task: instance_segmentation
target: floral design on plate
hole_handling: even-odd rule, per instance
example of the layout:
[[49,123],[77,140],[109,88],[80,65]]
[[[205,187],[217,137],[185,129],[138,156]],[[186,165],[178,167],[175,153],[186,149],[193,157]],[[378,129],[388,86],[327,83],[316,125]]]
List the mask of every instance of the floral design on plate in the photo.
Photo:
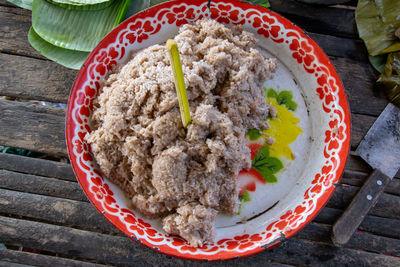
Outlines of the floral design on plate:
[[[276,111],[273,117],[269,116],[266,120],[270,125],[270,128],[265,130],[255,129],[250,129],[246,134],[249,141],[249,147],[251,151],[252,167],[248,170],[242,170],[238,175],[239,198],[243,203],[251,201],[251,196],[250,192],[256,191],[257,183],[264,184],[278,182],[276,175],[284,166],[279,157],[285,157],[290,160],[294,160],[293,153],[289,145],[296,140],[298,136],[302,133],[302,129],[297,125],[300,120],[293,114],[297,107],[297,103],[293,100],[292,92],[285,90],[278,92],[271,88],[269,89],[264,88],[267,103],[271,105]],[[267,143],[269,138],[272,138],[274,142],[271,144]]]

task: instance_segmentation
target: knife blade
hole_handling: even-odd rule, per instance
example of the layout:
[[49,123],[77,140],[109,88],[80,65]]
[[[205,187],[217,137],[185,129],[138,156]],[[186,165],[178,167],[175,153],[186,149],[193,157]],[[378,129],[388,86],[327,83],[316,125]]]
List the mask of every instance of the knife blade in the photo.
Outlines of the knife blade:
[[389,103],[369,130],[364,138],[356,149],[356,153],[362,158],[374,169],[342,215],[336,222],[333,227],[332,238],[333,242],[337,245],[342,245],[348,242],[352,235],[357,229],[369,211],[375,204],[380,196],[383,192],[385,187],[395,175],[400,167],[400,109]]
[[389,103],[373,125],[369,130],[364,138],[361,142],[356,150],[356,154],[363,158],[373,169],[378,169],[392,179],[400,167],[400,109]]

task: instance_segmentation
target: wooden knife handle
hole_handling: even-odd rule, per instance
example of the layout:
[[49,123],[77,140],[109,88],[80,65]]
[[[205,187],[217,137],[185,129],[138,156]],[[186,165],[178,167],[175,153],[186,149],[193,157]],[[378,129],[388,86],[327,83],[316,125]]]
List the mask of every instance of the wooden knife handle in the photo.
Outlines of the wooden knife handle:
[[341,217],[337,220],[333,226],[332,241],[337,245],[342,245],[348,242],[352,235],[357,229],[369,211],[375,204],[380,196],[383,192],[385,187],[390,181],[391,179],[377,169],[375,169],[361,188],[352,201],[348,207],[343,213]]

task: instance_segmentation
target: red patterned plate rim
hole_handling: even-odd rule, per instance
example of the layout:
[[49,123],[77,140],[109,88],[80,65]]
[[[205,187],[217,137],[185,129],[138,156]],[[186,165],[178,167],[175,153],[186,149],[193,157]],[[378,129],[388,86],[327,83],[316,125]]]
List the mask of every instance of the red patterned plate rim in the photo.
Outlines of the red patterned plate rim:
[[[334,183],[338,182],[343,171],[350,148],[350,111],[344,89],[334,68],[322,49],[298,27],[279,15],[263,7],[239,1],[229,0],[221,0],[211,1],[211,11],[206,7],[208,0],[175,0],[162,3],[139,13],[126,20],[109,33],[91,53],[80,70],[69,97],[66,121],[66,138],[69,157],[78,181],[93,206],[106,217],[108,221],[135,241],[165,254],[182,258],[196,260],[217,260],[249,256],[280,244],[282,237],[289,238],[295,234],[314,218],[324,206],[334,191]],[[250,235],[235,236],[235,238],[220,240],[214,244],[200,248],[191,248],[175,238],[163,236],[154,229],[131,211],[119,207],[114,198],[112,191],[100,173],[96,172],[90,153],[90,148],[82,141],[85,131],[90,131],[88,121],[90,114],[90,109],[86,107],[94,97],[96,88],[104,73],[125,54],[124,43],[120,42],[120,55],[113,49],[111,44],[118,43],[118,39],[127,41],[127,37],[141,20],[141,25],[146,23],[146,19],[153,20],[157,25],[146,37],[140,36],[135,36],[134,44],[145,40],[149,36],[158,32],[162,28],[161,21],[178,25],[193,20],[199,19],[199,16],[213,16],[212,10],[217,12],[215,19],[221,22],[230,22],[236,24],[243,24],[247,22],[237,15],[239,11],[249,16],[258,16],[260,21],[265,18],[264,22],[272,20],[270,25],[262,24],[257,33],[271,39],[277,43],[284,41],[279,34],[268,27],[275,24],[281,25],[291,40],[298,39],[300,47],[304,44],[312,48],[310,52],[306,52],[306,57],[300,58],[293,53],[292,57],[302,64],[306,72],[313,73],[311,63],[316,63],[319,68],[315,73],[316,80],[321,81],[316,93],[320,95],[322,110],[334,118],[328,124],[332,127],[325,132],[326,136],[324,152],[324,156],[331,161],[322,167],[321,173],[317,173],[313,182],[303,195],[310,195],[313,201],[312,208],[306,212],[304,207],[300,205],[288,211],[277,220],[269,225],[263,232]],[[184,6],[185,18],[181,18],[171,10],[178,10]],[[280,230],[279,233],[268,235],[272,228]],[[340,137],[327,140],[334,134],[339,135],[333,131],[339,131]],[[113,52],[118,54],[115,59],[108,56]],[[307,58],[308,53],[314,61],[310,62]],[[172,19],[165,17],[166,13],[171,14]],[[322,89],[327,87],[329,91],[324,93]],[[225,12],[228,6],[230,12]],[[190,10],[192,6],[196,12]],[[125,35],[120,33],[125,31]]]

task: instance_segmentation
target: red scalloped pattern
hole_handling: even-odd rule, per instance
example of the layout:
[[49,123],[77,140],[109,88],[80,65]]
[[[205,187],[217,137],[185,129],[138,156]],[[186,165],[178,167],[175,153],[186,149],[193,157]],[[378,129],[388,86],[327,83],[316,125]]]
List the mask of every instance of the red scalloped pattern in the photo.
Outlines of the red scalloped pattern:
[[[342,85],[337,74],[326,56],[317,45],[298,28],[282,17],[264,8],[230,0],[213,1],[208,9],[206,0],[183,0],[166,2],[134,16],[121,24],[106,37],[87,59],[74,85],[68,106],[66,131],[69,156],[79,182],[93,205],[121,230],[136,241],[167,254],[184,258],[217,260],[250,255],[279,244],[279,239],[284,233],[286,237],[292,236],[314,218],[330,196],[334,189],[333,183],[337,182],[344,167],[349,147],[350,128],[349,109]],[[251,235],[247,234],[229,239],[223,239],[199,248],[193,248],[180,238],[170,236],[156,230],[151,225],[135,215],[132,211],[119,206],[109,185],[95,165],[89,146],[84,139],[86,133],[91,131],[88,121],[92,110],[92,105],[102,80],[110,69],[126,56],[126,47],[132,44],[139,44],[157,34],[167,24],[179,26],[206,17],[210,17],[222,23],[245,24],[251,25],[259,35],[288,47],[295,62],[302,65],[304,71],[314,76],[319,86],[314,90],[321,101],[321,112],[327,113],[331,119],[326,128],[324,154],[326,162],[305,192],[303,202],[295,208],[288,210],[277,220],[268,225],[264,231]]]

